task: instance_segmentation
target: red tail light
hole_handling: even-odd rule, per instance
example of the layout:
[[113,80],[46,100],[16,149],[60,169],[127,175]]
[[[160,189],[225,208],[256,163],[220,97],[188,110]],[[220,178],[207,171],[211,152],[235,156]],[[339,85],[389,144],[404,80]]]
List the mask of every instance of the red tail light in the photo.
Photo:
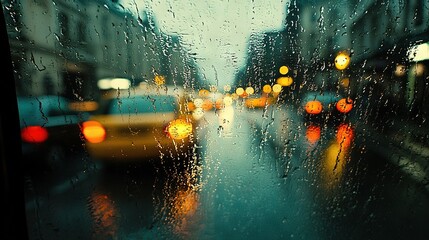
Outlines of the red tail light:
[[48,138],[48,131],[44,128],[41,126],[30,126],[23,128],[21,131],[21,137],[23,141],[31,143],[41,143],[47,140]]
[[313,101],[308,101],[305,106],[305,111],[310,114],[318,114],[322,112],[323,107],[321,102],[317,100],[311,100]]
[[105,128],[99,122],[95,121],[87,121],[83,123],[82,128],[82,132],[86,140],[91,143],[99,143],[103,141],[104,141],[106,134]]
[[336,136],[338,144],[342,144],[342,146],[347,147],[351,144],[354,137],[354,132],[353,128],[349,125],[345,124],[342,124],[338,127]]

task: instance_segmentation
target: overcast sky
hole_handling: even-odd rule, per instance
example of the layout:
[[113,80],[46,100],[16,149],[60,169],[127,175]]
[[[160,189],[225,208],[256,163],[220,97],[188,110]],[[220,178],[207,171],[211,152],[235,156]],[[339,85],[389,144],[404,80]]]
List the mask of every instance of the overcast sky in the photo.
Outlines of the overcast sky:
[[247,47],[247,42],[251,33],[255,33],[281,29],[284,25],[286,6],[289,0],[213,0],[209,1],[197,0],[156,0],[143,1],[139,0],[124,0],[120,3],[134,13],[137,8],[140,14],[146,9],[153,12],[161,30],[167,33],[173,33],[181,36],[188,48],[194,53],[199,66],[208,81],[221,87],[232,82],[236,73],[245,62]]

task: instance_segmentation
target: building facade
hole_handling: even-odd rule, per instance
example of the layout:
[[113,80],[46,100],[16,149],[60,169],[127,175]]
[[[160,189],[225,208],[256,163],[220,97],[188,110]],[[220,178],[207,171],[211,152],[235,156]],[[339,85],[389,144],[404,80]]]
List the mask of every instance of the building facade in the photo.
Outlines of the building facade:
[[166,78],[166,84],[177,84],[181,86],[198,87],[200,79],[198,69],[183,47],[179,37],[165,34],[157,27],[155,16],[151,13],[143,12],[141,16],[135,16],[114,1],[90,0],[58,0],[54,1],[42,0],[4,0],[3,4],[7,18],[9,37],[15,67],[20,74],[15,76],[18,94],[23,95],[33,95],[60,94],[76,100],[93,99],[99,95],[97,84],[98,79],[124,77],[130,79],[132,84],[136,85],[142,82],[153,82],[156,75],[160,75]]

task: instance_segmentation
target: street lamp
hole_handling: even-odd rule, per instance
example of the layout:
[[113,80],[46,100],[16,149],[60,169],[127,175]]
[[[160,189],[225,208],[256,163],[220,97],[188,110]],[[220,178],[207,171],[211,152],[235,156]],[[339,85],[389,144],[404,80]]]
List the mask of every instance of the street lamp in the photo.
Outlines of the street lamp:
[[247,87],[245,91],[248,95],[252,95],[254,92],[254,88],[249,86],[250,87]]
[[289,72],[289,70],[287,66],[281,66],[279,69],[280,74],[285,75]]
[[262,91],[264,92],[262,93],[268,94],[272,91],[272,87],[271,86],[267,84],[268,85],[264,85]]
[[335,58],[334,64],[335,62],[335,67],[339,70],[343,70],[347,68],[349,66],[350,62],[350,57],[348,53],[343,51],[344,52],[339,52]]
[[282,88],[283,87],[279,84],[274,84],[276,85],[273,85],[272,89],[273,93],[277,95],[281,92]]
[[244,91],[245,90],[241,87],[240,87],[236,89],[236,94],[239,96],[243,95]]

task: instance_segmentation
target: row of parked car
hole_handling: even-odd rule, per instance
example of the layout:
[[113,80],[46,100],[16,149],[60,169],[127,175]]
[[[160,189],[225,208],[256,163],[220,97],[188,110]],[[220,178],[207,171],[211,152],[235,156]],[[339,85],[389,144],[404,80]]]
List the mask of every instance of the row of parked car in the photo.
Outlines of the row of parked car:
[[187,154],[193,146],[196,123],[187,107],[186,94],[183,90],[175,87],[159,86],[155,88],[118,90],[105,93],[90,111],[81,107],[86,102],[73,102],[65,97],[56,95],[32,97],[18,97],[22,144],[22,150],[27,167],[46,165],[51,165],[73,155],[71,152],[85,151],[92,159],[107,163],[128,160],[130,161],[163,157],[179,157]]
[[[73,151],[87,153],[92,159],[107,163],[129,161],[140,161],[144,159],[155,159],[160,157],[175,158],[189,156],[196,141],[195,132],[198,122],[194,115],[190,93],[173,86],[147,86],[131,89],[106,91],[98,102],[92,102],[89,108],[89,102],[71,102],[71,100],[59,95],[28,97],[18,97],[18,103],[20,119],[22,143],[22,151],[28,166],[38,166],[42,164],[52,165],[70,156],[74,156]],[[349,113],[353,107],[353,101],[333,92],[308,92],[301,99],[299,108],[303,115],[305,120],[320,120],[325,121],[329,117],[333,119],[338,118],[338,114],[344,115]],[[248,107],[265,106],[268,104],[258,99],[247,99]]]

